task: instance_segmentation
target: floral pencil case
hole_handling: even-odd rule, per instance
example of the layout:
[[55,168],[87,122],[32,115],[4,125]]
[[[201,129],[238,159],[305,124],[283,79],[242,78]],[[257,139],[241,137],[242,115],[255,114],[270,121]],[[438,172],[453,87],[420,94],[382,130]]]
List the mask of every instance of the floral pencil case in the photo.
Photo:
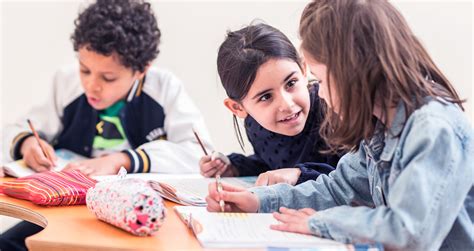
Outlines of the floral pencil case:
[[147,181],[134,178],[126,178],[99,182],[96,186],[88,191],[86,199],[88,209],[95,214],[97,218],[135,235],[140,236],[150,236],[162,226],[166,213],[166,209],[160,196],[155,190],[151,188]]

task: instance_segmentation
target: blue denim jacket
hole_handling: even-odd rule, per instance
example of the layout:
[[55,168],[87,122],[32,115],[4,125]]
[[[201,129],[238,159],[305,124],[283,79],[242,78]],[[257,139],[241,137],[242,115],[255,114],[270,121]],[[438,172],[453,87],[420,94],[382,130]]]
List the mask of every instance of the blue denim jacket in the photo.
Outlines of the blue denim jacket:
[[335,171],[294,187],[286,184],[279,184],[268,187],[260,187],[249,189],[260,198],[260,212],[272,212],[283,206],[296,209],[308,207],[319,211],[309,219],[310,230],[315,235],[347,243],[372,241],[382,243],[388,250],[474,250],[474,188],[474,131],[464,114],[457,106],[440,99],[432,99],[405,119],[405,110],[402,104],[399,105],[391,128],[385,131],[378,125],[370,142],[362,141],[359,151],[345,155],[339,162]]

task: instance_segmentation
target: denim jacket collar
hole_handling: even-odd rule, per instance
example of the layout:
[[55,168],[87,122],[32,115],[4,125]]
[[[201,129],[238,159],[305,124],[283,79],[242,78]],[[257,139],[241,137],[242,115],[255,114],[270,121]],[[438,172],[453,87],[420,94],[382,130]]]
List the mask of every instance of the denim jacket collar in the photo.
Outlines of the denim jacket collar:
[[392,159],[398,144],[400,135],[404,127],[406,120],[406,115],[405,106],[401,100],[397,106],[396,112],[391,126],[385,136],[385,146],[379,160],[390,162]]

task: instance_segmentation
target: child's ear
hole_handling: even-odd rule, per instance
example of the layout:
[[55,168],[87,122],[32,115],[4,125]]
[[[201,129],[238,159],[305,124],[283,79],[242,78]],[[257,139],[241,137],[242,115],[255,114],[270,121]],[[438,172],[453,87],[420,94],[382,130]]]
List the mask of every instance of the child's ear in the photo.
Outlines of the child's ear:
[[137,79],[142,79],[144,77],[151,65],[149,64],[147,65],[146,65],[143,71],[144,72],[137,72],[138,74]]
[[242,105],[234,100],[229,98],[226,98],[224,101],[224,105],[235,115],[242,119],[247,117],[248,113],[247,113]]

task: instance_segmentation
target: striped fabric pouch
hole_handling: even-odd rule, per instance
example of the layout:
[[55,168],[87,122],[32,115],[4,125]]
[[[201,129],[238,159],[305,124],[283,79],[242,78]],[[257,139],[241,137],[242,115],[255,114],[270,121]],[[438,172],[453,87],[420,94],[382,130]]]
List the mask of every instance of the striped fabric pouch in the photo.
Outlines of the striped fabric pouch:
[[54,206],[82,205],[86,204],[86,194],[88,189],[95,186],[97,181],[85,175],[78,171],[62,171],[58,172],[54,171],[49,171],[35,174],[13,180],[0,183],[0,193],[13,197],[30,201],[38,205]]

